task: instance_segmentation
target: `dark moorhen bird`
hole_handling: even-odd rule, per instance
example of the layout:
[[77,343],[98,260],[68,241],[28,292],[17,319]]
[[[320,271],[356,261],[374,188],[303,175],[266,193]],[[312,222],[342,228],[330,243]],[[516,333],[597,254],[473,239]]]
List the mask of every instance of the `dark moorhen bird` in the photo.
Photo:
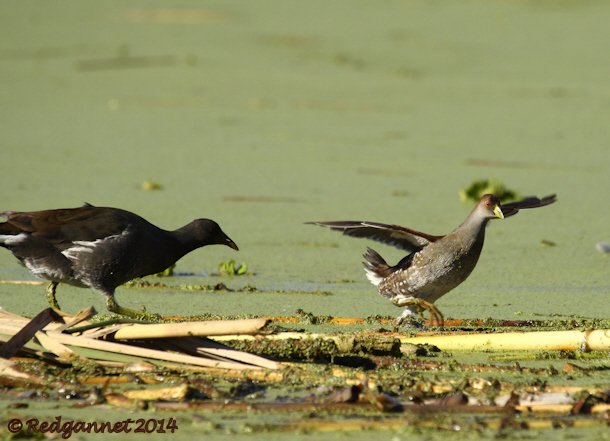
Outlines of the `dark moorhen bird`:
[[59,309],[54,293],[59,282],[81,287],[89,287],[102,292],[107,298],[107,309],[112,312],[135,318],[145,316],[142,312],[119,306],[114,297],[115,288],[132,279],[163,271],[189,252],[206,245],[223,244],[238,251],[237,245],[224,233],[215,221],[207,219],[197,219],[174,231],[166,231],[150,223],[136,214],[118,208],[96,207],[88,204],[84,207],[30,212],[2,212],[0,216],[8,219],[0,224],[0,246],[8,249],[27,268],[35,275],[51,281],[47,291],[49,303]]
[[366,238],[396,247],[410,253],[392,267],[373,249],[368,248],[364,256],[364,265],[367,278],[378,287],[379,294],[389,299],[394,305],[405,308],[396,320],[399,326],[416,313],[429,310],[432,322],[442,326],[443,316],[433,303],[465,280],[475,268],[482,249],[487,222],[492,219],[512,216],[522,209],[538,208],[555,202],[555,195],[550,195],[543,198],[529,197],[519,201],[501,205],[499,200],[495,195],[485,194],[463,223],[452,232],[444,236],[431,235],[400,226],[364,221],[348,221],[308,222],[308,224],[320,225],[353,237]]

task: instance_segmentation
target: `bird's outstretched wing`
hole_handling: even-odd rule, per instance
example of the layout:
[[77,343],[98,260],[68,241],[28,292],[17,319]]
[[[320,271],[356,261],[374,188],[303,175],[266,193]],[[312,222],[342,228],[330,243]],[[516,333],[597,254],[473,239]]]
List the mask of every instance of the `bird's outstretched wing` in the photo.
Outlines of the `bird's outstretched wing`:
[[434,236],[404,227],[396,225],[392,225],[366,221],[333,221],[321,222],[315,221],[305,223],[326,227],[332,230],[341,232],[345,235],[360,238],[365,238],[369,239],[392,246],[410,253],[421,249],[430,243],[440,239],[444,236]]
[[553,194],[540,198],[533,196],[527,197],[519,201],[509,203],[505,204],[501,204],[500,208],[505,218],[516,214],[522,209],[528,209],[542,207],[550,204],[556,202],[556,196],[557,195]]

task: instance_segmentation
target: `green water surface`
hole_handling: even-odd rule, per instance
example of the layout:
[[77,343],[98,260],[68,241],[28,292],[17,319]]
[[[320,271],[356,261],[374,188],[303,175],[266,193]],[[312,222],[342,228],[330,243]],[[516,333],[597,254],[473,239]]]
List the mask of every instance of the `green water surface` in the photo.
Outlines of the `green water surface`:
[[[361,253],[371,244],[392,263],[404,256],[398,250],[302,224],[309,220],[361,219],[399,224],[434,234],[444,234],[460,224],[472,207],[459,201],[458,191],[477,179],[496,178],[522,195],[558,193],[556,205],[491,223],[480,262],[470,279],[436,303],[447,317],[462,318],[607,318],[610,314],[610,257],[595,250],[596,242],[609,241],[610,137],[610,4],[602,0],[571,1],[332,1],[81,1],[45,2],[26,0],[0,3],[0,210],[31,210],[78,206],[85,202],[131,210],[170,230],[201,216],[215,219],[240,247],[239,254],[225,247],[210,247],[193,252],[178,262],[177,271],[196,275],[169,280],[173,283],[226,284],[231,287],[256,286],[256,293],[212,293],[118,288],[117,299],[123,305],[171,315],[213,314],[293,315],[297,309],[336,316],[398,315],[398,310],[378,296],[363,275]],[[42,286],[0,285],[0,306],[18,314],[33,315],[47,306]],[[104,311],[103,297],[91,291],[60,285],[58,297],[63,308],[73,312],[91,304]],[[27,280],[32,278],[4,249],[0,254],[0,280]],[[254,275],[227,278],[208,275],[225,260],[245,261]],[[161,184],[161,190],[144,191],[141,184],[148,180]],[[540,240],[552,241],[556,246],[542,246]]]

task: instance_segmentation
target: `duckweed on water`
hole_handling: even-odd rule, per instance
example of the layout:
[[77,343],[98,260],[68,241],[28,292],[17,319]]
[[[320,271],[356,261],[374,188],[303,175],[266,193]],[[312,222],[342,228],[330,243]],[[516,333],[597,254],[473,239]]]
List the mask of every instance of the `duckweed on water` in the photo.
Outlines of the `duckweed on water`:
[[300,308],[295,311],[295,314],[299,317],[301,322],[304,322],[308,324],[322,324],[327,323],[333,319],[333,317],[329,315],[314,315],[313,313],[307,312]]
[[215,292],[221,291],[234,292],[254,292],[258,291],[256,287],[250,285],[246,285],[242,287],[235,288],[231,288],[221,282],[214,285],[206,284],[169,284],[161,282],[151,282],[145,279],[137,279],[129,282],[122,286],[133,288],[156,289],[168,289],[182,291],[192,291]]

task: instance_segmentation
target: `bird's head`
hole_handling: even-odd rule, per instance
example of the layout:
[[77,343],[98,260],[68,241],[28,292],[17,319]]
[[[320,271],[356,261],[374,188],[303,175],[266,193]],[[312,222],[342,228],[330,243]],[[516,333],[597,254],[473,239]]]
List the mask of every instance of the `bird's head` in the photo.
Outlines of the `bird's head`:
[[478,205],[477,210],[481,212],[485,218],[490,219],[498,218],[500,219],[504,219],[504,215],[500,207],[500,201],[498,197],[492,194],[486,194],[481,197]]
[[192,239],[201,245],[199,246],[216,244],[225,245],[235,250],[240,250],[233,240],[226,235],[215,221],[208,219],[196,219],[188,225]]

